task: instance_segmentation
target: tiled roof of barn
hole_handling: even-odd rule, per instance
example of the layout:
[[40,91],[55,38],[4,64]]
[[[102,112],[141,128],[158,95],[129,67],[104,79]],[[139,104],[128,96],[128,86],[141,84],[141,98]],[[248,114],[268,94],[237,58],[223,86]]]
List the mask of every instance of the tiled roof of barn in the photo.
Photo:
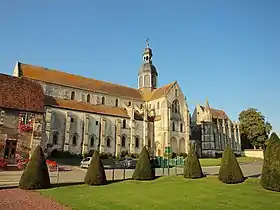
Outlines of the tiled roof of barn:
[[[222,110],[210,108],[211,114],[212,114],[212,118],[217,119],[229,119],[229,118],[226,113]],[[200,105],[203,111],[204,111],[205,107]]]
[[44,112],[44,94],[40,84],[25,78],[19,78],[4,74],[0,74],[0,107],[3,108],[13,109],[25,111],[36,112]]
[[101,105],[93,105],[89,103],[76,101],[72,100],[67,100],[59,99],[49,96],[45,96],[45,105],[54,107],[72,110],[87,112],[92,113],[102,114],[120,117],[129,117],[126,110],[122,108],[118,107],[112,107]]
[[121,85],[94,79],[59,71],[45,68],[44,67],[36,66],[28,64],[18,63],[21,74],[24,77],[39,81],[47,82],[48,83],[66,86],[91,91],[124,97],[142,101],[148,101],[156,99],[164,96],[164,95],[175,82],[169,84],[162,87],[156,89],[152,92],[142,92],[141,90]]

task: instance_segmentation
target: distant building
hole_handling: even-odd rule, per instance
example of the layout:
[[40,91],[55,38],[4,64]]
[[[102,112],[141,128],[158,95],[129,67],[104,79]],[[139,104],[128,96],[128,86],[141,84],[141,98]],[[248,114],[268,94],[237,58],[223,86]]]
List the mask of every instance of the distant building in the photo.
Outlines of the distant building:
[[41,143],[41,131],[43,122],[44,106],[44,95],[41,86],[36,82],[23,78],[18,78],[3,74],[0,74],[0,158],[6,158],[9,163],[15,163],[17,156],[22,156],[29,157],[30,153]]
[[158,72],[152,61],[153,52],[147,43],[143,53],[143,62],[138,73],[138,88],[133,88],[94,79],[88,78],[59,71],[22,63],[18,62],[14,69],[13,75],[17,77],[30,79],[39,83],[42,87],[45,95],[45,111],[43,133],[43,145],[50,152],[55,149],[63,151],[67,151],[77,154],[83,154],[93,150],[98,150],[104,153],[110,153],[114,155],[118,155],[122,152],[135,153],[140,153],[143,146],[147,146],[152,155],[162,156],[165,152],[166,147],[171,146],[174,153],[187,153],[190,140],[190,120],[189,111],[185,97],[177,81],[158,88]]
[[222,110],[214,109],[210,107],[208,100],[206,100],[205,106],[196,105],[194,112],[191,119],[191,138],[196,145],[196,149],[199,155],[203,157],[214,157],[220,154],[224,151],[226,145],[230,145],[234,152],[239,154],[241,151],[241,143],[240,136],[239,123],[234,122],[230,120],[226,113]]

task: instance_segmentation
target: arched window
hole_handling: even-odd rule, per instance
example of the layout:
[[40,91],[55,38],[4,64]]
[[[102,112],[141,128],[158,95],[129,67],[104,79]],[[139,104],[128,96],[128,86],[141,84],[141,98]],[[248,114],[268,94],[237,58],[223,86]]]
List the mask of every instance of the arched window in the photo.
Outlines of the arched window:
[[111,147],[111,141],[110,137],[107,137],[106,139],[106,143],[107,147]]
[[183,123],[181,123],[180,126],[180,132],[183,132]]
[[116,99],[115,103],[115,107],[118,107],[118,99]]
[[91,136],[90,141],[90,147],[94,147],[94,136]]
[[172,113],[180,113],[180,105],[178,100],[174,100],[172,104]]
[[138,148],[139,148],[139,138],[137,136],[135,139],[135,147]]
[[90,100],[90,94],[88,94],[87,97],[87,101],[89,104]]
[[126,128],[126,120],[124,118],[123,123],[123,128]]
[[53,134],[52,142],[53,140],[53,145],[57,145],[58,143],[58,134],[59,133],[55,132]]
[[157,109],[161,108],[160,107],[160,103],[158,101],[157,103]]
[[121,146],[124,147],[126,146],[126,140],[125,136],[122,136],[121,142]]
[[139,86],[140,88],[143,87],[143,76],[140,76],[139,79]]
[[105,105],[105,97],[103,96],[101,100],[101,104],[104,105]]
[[172,126],[172,130],[175,131],[175,123],[173,121]]
[[75,134],[72,138],[72,145],[77,145],[77,136]]
[[75,98],[75,92],[73,90],[71,93],[71,100],[74,100]]
[[154,75],[152,75],[152,86],[155,87],[156,87],[156,76]]
[[129,101],[128,104],[129,108],[131,105],[131,101]]
[[144,78],[144,86],[146,87],[150,87],[150,76],[149,75],[145,75]]
[[175,89],[175,97],[179,96],[178,95],[178,91],[179,90]]
[[143,104],[140,104],[140,109],[143,109]]

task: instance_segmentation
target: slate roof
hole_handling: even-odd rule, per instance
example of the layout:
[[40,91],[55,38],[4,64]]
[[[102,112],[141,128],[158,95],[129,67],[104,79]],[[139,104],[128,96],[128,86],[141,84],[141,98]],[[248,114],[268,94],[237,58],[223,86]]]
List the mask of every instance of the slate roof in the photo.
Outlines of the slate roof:
[[24,111],[36,112],[40,112],[40,113],[44,112],[44,94],[41,86],[37,83],[28,79],[15,77],[8,75],[4,74],[0,74],[0,108],[14,109]]

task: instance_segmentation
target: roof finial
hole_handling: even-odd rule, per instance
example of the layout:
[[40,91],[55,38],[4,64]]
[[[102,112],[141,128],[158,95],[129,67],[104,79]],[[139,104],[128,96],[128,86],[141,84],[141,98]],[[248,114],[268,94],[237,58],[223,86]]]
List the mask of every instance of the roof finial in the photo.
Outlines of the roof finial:
[[206,97],[205,108],[206,109],[210,109],[209,100],[208,102],[208,97]]
[[150,38],[148,36],[146,39],[146,48],[149,48],[149,42],[148,42]]

